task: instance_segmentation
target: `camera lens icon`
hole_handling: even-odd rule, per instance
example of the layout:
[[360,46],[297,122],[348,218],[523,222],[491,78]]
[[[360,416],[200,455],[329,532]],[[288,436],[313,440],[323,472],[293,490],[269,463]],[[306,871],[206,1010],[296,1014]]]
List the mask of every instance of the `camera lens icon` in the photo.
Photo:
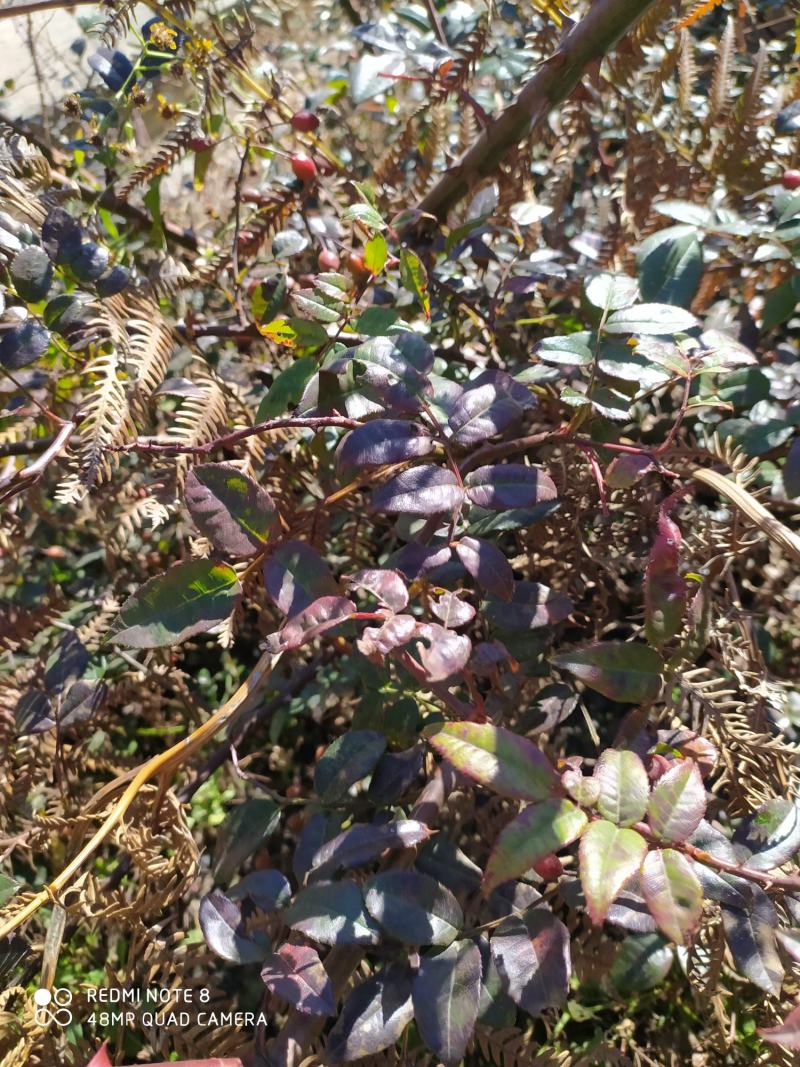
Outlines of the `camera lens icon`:
[[69,989],[59,987],[52,990],[41,988],[34,993],[33,999],[36,1006],[34,1013],[34,1019],[39,1026],[46,1026],[53,1023],[63,1028],[71,1024],[73,1016],[70,1007],[73,998],[72,993]]

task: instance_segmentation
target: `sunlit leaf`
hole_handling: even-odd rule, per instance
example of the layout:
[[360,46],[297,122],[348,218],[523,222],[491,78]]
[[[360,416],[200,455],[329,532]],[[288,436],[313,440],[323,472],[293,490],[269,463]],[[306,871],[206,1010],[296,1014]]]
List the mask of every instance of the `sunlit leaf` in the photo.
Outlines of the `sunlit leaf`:
[[111,630],[111,639],[117,644],[134,648],[151,648],[178,643],[193,635],[205,632],[229,616],[239,601],[241,590],[237,574],[229,565],[208,559],[197,559],[178,563],[162,574],[150,579],[123,604]]
[[643,818],[647,807],[649,792],[649,783],[646,770],[640,758],[634,752],[611,749],[607,749],[601,755],[594,772],[599,784],[597,807],[603,818],[620,826],[629,826]]
[[552,798],[539,803],[528,806],[502,830],[494,845],[488,861],[483,881],[483,890],[486,895],[496,886],[507,880],[521,875],[543,857],[560,850],[573,842],[583,833],[588,821],[586,814],[568,799]]
[[315,1015],[332,1016],[337,1011],[332,984],[317,951],[309,946],[286,943],[273,955],[267,958],[261,971],[262,979],[271,992],[287,1001],[300,1012]]
[[557,655],[551,660],[557,667],[567,670],[587,685],[613,700],[623,702],[647,704],[653,702],[661,692],[663,662],[656,652],[644,645],[613,641],[599,643]]
[[586,899],[588,911],[593,922],[599,925],[604,921],[611,905],[640,866],[647,850],[647,845],[643,837],[634,830],[616,827],[613,823],[603,820],[598,820],[590,823],[581,838],[579,849],[581,883]]
[[506,729],[486,723],[450,722],[428,735],[428,742],[459,771],[498,794],[512,798],[533,801],[543,800],[561,793],[560,780],[549,760],[533,742]]
[[360,887],[351,881],[318,882],[300,891],[292,903],[283,913],[282,917],[286,924],[316,942],[329,945],[355,944],[366,945],[377,945],[381,939],[381,930],[365,910]]
[[391,964],[355,987],[348,995],[339,1018],[328,1036],[325,1051],[326,1059],[334,1063],[350,1063],[389,1048],[397,1042],[414,1015],[412,999],[412,977],[410,969],[406,964]]
[[534,908],[527,912],[524,918],[508,918],[496,931],[490,941],[491,952],[506,991],[515,1004],[535,1018],[547,1008],[560,1007],[566,1000],[571,969],[569,933],[563,923],[547,909]]
[[653,789],[648,806],[648,821],[655,834],[665,841],[682,842],[689,838],[705,815],[706,805],[705,788],[696,763],[691,759],[677,763],[659,778]]
[[271,496],[253,480],[231,464],[214,463],[195,466],[187,475],[184,493],[187,507],[197,527],[216,549],[228,556],[239,557],[252,555],[265,546],[276,523],[276,509]]
[[646,902],[661,931],[670,939],[681,945],[685,945],[699,924],[702,913],[703,901],[702,888],[689,860],[675,849],[649,851],[642,865],[642,888]]

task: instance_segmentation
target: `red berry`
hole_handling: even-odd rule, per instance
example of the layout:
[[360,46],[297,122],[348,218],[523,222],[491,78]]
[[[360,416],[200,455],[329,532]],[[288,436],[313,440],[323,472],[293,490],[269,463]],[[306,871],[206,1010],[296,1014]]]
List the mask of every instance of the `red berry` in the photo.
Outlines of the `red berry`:
[[327,271],[337,271],[340,265],[340,257],[335,251],[324,249],[319,253],[317,262],[320,270]]
[[347,265],[351,272],[355,275],[369,274],[363,256],[357,253],[350,252],[347,258]]
[[555,853],[550,853],[539,860],[533,865],[533,869],[547,882],[556,882],[563,872],[563,868],[559,859]]
[[782,174],[781,182],[784,188],[788,190],[795,190],[800,188],[800,170],[787,170]]
[[305,184],[313,182],[317,175],[317,167],[313,159],[304,154],[298,154],[291,157],[290,162],[294,175]]
[[305,110],[299,110],[293,114],[291,120],[291,125],[296,131],[305,133],[312,132],[318,128],[320,124],[319,118],[312,112]]

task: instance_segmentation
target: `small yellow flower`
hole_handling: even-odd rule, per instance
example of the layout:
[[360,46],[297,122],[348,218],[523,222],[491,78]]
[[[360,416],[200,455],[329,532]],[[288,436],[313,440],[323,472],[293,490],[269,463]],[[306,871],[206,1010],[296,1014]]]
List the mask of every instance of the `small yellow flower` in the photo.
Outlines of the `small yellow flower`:
[[176,41],[177,31],[172,27],[163,22],[157,22],[150,27],[149,40],[155,47],[164,52],[172,52],[176,50],[177,46]]

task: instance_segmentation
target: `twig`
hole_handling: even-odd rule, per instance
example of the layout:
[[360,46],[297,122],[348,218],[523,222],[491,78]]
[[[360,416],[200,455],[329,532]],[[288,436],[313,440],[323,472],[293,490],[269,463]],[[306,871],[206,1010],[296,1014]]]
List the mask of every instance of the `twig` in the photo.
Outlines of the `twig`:
[[180,444],[170,440],[155,438],[139,438],[123,444],[108,446],[112,451],[133,452],[148,454],[171,455],[189,454],[205,455],[219,448],[225,448],[249,437],[281,429],[303,428],[320,429],[327,427],[341,427],[351,429],[361,425],[360,421],[344,416],[335,415],[318,417],[297,417],[289,416],[268,420],[250,427],[245,427],[200,445],[192,445]]
[[38,455],[45,451],[53,444],[55,437],[51,436],[42,438],[25,440],[17,442],[8,442],[0,444],[0,457],[4,457],[30,455]]
[[96,2],[96,0],[31,0],[27,2],[0,7],[0,20],[12,17],[32,15],[48,10],[63,9],[68,10],[75,7],[87,5]]
[[66,445],[75,430],[75,422],[65,422],[38,459],[26,467],[15,471],[4,480],[0,480],[0,504],[23,491],[31,485],[38,481],[49,464],[56,458]]
[[[751,869],[739,864],[722,860],[688,842],[670,842],[668,846],[682,852],[697,862],[720,871],[760,884],[766,889],[772,888],[794,893],[800,892],[800,877],[777,874]],[[652,844],[668,844],[659,840],[648,825],[643,823],[636,823],[633,828]]]
[[585,17],[567,33],[554,53],[523,88],[513,103],[486,127],[470,149],[449,169],[417,205],[418,209],[443,221],[454,206],[484,179],[495,172],[509,151],[543,122],[551,110],[568,98],[589,66],[603,57],[655,2],[655,0],[595,0]]

